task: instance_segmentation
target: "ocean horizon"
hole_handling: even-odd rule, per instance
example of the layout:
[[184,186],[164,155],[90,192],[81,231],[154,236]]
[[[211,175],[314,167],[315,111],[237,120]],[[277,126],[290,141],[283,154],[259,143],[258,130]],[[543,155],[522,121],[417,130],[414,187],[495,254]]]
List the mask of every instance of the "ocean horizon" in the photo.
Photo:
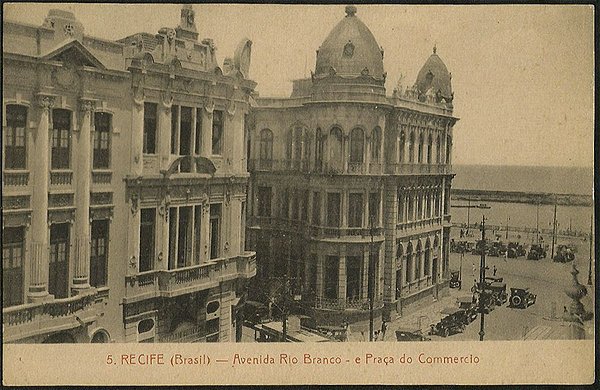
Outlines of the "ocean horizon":
[[594,183],[594,167],[561,167],[539,166],[497,165],[453,164],[453,171],[456,175],[453,180],[452,187],[456,189],[488,190],[497,191],[512,191],[546,193],[592,195]]

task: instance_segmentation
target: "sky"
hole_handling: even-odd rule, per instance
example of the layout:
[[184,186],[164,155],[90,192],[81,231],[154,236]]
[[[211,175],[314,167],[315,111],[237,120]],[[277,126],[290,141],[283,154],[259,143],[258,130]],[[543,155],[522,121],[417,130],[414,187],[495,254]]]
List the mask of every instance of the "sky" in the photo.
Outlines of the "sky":
[[[360,5],[356,15],[370,28],[378,43],[385,50],[384,67],[387,74],[386,88],[389,96],[402,74],[404,85],[413,85],[420,68],[431,54],[433,45],[451,73],[454,93],[454,115],[460,118],[454,128],[453,164],[471,164],[593,167],[594,71],[593,9],[589,5],[475,5],[470,6]],[[207,37],[214,39],[220,64],[226,56],[231,58],[240,39],[248,38],[253,41],[250,77],[258,83],[257,90],[261,96],[288,96],[291,91],[291,80],[309,76],[316,63],[315,52],[334,26],[344,17],[344,5],[194,4],[199,39]],[[85,34],[114,40],[139,32],[155,33],[162,27],[178,26],[181,6],[176,4],[100,4],[4,3],[4,18],[40,26],[50,9],[57,8],[72,11],[85,28]]]

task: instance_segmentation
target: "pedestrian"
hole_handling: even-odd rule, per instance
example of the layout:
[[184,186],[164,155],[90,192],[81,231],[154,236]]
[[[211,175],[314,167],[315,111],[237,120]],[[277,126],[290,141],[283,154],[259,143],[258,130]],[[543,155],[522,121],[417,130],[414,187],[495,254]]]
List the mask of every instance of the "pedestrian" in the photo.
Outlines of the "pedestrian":
[[344,320],[341,325],[344,330],[343,334],[342,335],[342,341],[348,341],[348,322],[345,320]]
[[493,276],[496,276],[497,269],[495,264],[493,267]]
[[363,330],[361,330],[360,333],[361,333],[361,337],[360,341],[364,342],[366,341],[365,339],[365,335]]
[[373,340],[376,341],[377,341],[379,334],[379,330],[375,330],[377,331],[374,331],[374,335]]
[[384,341],[385,336],[388,324],[387,326],[387,324],[386,320],[383,320],[381,326],[381,340]]

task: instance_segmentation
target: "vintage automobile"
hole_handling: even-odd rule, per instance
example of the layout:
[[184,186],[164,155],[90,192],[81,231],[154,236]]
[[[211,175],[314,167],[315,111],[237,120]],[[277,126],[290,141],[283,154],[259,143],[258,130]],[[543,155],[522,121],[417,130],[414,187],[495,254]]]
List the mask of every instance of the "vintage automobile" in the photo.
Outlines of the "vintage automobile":
[[436,324],[431,324],[429,334],[432,335],[438,335],[443,337],[447,337],[452,334],[458,333],[462,333],[465,329],[466,325],[465,315],[465,311],[461,309],[454,307],[448,307],[441,311],[441,313],[443,316],[441,320]]
[[423,341],[431,341],[431,338],[425,337],[422,333],[421,329],[402,329],[402,328],[395,331],[396,338],[398,342]]
[[461,286],[461,280],[459,279],[460,275],[460,271],[451,271],[451,278],[449,282],[449,287],[452,288],[460,288]]
[[573,253],[573,249],[566,245],[558,245],[556,254],[554,257],[553,261],[556,262],[566,263],[567,262],[573,261],[575,257],[575,254]]
[[504,243],[496,241],[497,242],[492,242],[488,250],[488,255],[491,256],[497,257],[501,256],[505,256],[507,249],[506,245]]
[[503,282],[503,277],[493,276],[486,276],[485,279],[486,283],[499,282]]
[[471,254],[476,255],[481,255],[484,250],[486,254],[491,246],[491,241],[487,240],[484,242],[480,240],[478,240],[475,245],[471,251]]
[[244,322],[248,325],[255,325],[261,323],[270,321],[269,316],[269,312],[268,307],[264,304],[260,302],[254,301],[249,301],[244,302],[243,310]]
[[546,250],[543,245],[539,244],[532,244],[528,253],[527,258],[529,260],[539,260],[546,257]]
[[484,292],[490,295],[490,300],[494,302],[496,306],[501,306],[508,301],[508,295],[506,289],[506,283],[498,282],[486,283]]
[[478,309],[476,303],[476,299],[471,295],[465,296],[457,298],[457,302],[459,309],[464,310],[465,312],[465,318],[466,324],[473,322],[477,317],[478,313]]
[[511,288],[511,294],[509,302],[509,307],[516,308],[522,308],[524,309],[531,305],[535,304],[536,300],[536,295],[530,292],[528,288]]
[[506,256],[510,258],[516,258],[521,257],[526,255],[526,251],[522,244],[513,242],[509,242],[507,248],[507,252]]

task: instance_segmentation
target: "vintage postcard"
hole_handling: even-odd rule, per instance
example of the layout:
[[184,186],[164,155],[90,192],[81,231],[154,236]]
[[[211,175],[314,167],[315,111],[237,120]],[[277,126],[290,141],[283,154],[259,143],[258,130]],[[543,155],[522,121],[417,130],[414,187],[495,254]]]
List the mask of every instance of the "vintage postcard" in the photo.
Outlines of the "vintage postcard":
[[5,385],[448,384],[589,384],[595,381],[594,141],[594,8],[589,5],[410,5],[3,3],[2,70],[2,371]]

